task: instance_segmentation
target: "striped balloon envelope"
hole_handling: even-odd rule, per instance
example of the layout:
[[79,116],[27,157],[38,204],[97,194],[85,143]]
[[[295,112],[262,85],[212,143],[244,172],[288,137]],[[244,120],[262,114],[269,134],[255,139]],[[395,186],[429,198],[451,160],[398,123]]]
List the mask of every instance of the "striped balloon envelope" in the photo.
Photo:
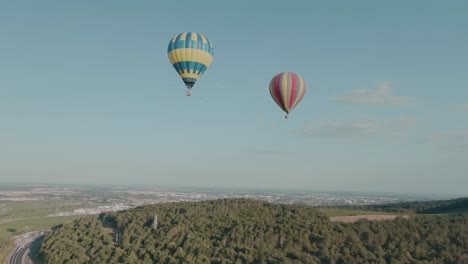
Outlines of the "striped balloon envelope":
[[191,90],[195,83],[203,74],[213,61],[213,47],[210,41],[203,35],[193,32],[185,32],[174,37],[170,42],[168,48],[168,55],[170,62],[178,73],[187,87],[187,96],[191,96]]
[[269,90],[271,95],[273,99],[282,110],[286,112],[286,118],[288,118],[289,113],[296,107],[303,98],[305,94],[306,90],[306,86],[305,82],[302,77],[295,73],[289,72],[285,72],[277,75],[272,79],[269,86]]

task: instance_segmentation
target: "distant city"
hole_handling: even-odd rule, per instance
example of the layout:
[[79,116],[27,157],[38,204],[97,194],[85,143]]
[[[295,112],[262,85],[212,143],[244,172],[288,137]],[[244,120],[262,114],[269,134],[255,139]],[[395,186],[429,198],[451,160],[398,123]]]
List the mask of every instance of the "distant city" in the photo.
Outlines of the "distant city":
[[[210,200],[224,198],[249,198],[265,200],[273,203],[296,204],[307,204],[313,206],[365,205],[391,203],[406,201],[445,199],[455,198],[455,195],[386,194],[378,193],[336,192],[312,191],[260,190],[225,189],[219,188],[206,189],[196,188],[164,188],[132,187],[111,186],[107,187],[97,186],[58,186],[10,185],[2,184],[0,188],[0,201],[27,201],[54,200],[61,201],[62,205],[57,207],[54,213],[47,216],[58,216],[89,215],[112,211],[120,211],[144,205],[172,202]],[[0,217],[2,212],[0,209]]]

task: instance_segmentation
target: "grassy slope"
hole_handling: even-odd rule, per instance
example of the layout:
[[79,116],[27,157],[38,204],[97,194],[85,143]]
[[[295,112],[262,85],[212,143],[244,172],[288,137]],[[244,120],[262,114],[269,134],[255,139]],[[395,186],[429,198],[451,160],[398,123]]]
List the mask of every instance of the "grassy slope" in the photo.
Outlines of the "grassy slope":
[[79,218],[79,216],[65,216],[61,217],[42,217],[20,220],[14,221],[0,224],[0,239],[5,238],[9,238],[26,232],[44,230],[49,229],[53,226],[60,224],[67,223]]
[[428,214],[435,215],[458,214],[464,214],[468,213],[468,198],[460,198],[456,199],[435,201],[424,201],[406,202],[386,204],[365,206],[344,206],[333,208],[322,208],[321,210],[328,216],[342,216],[359,215],[394,214],[398,215],[405,214]]
[[6,219],[41,216],[44,216],[55,213],[57,208],[58,212],[70,211],[74,211],[72,210],[85,206],[81,204],[75,204],[71,201],[52,199],[48,200],[30,201],[0,201],[0,221]]

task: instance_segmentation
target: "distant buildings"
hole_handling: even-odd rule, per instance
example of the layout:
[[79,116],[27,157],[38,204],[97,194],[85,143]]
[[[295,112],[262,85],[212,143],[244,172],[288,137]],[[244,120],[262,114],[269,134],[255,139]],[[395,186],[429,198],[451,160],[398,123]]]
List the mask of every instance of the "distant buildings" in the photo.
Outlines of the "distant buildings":
[[122,203],[118,203],[120,204],[116,204],[109,206],[100,206],[96,208],[92,208],[88,209],[88,208],[83,209],[83,208],[76,209],[72,212],[62,212],[54,214],[48,216],[60,216],[81,215],[94,215],[99,214],[104,212],[117,211],[121,211],[126,210],[132,208],[132,206],[126,205]]

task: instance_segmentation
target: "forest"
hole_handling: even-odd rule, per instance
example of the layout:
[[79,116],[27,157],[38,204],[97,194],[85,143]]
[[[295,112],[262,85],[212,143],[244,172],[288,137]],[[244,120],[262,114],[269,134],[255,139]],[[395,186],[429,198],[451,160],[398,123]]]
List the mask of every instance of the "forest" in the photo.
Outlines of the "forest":
[[[372,205],[350,206],[343,206],[339,208],[343,208],[361,210],[403,213],[430,214],[447,214],[468,213],[468,197],[460,198],[448,200],[424,201],[403,202],[397,203],[393,203]],[[337,206],[332,208],[338,208]]]
[[169,203],[144,206],[125,211],[105,213],[95,217],[84,217],[70,224],[58,226],[46,236],[37,255],[47,263],[249,263],[468,263],[468,215],[459,214],[451,215],[413,215],[408,218],[399,217],[393,221],[376,222],[363,220],[353,223],[344,223],[332,222],[318,209],[307,205],[288,205],[248,199],[222,199],[210,201]]

